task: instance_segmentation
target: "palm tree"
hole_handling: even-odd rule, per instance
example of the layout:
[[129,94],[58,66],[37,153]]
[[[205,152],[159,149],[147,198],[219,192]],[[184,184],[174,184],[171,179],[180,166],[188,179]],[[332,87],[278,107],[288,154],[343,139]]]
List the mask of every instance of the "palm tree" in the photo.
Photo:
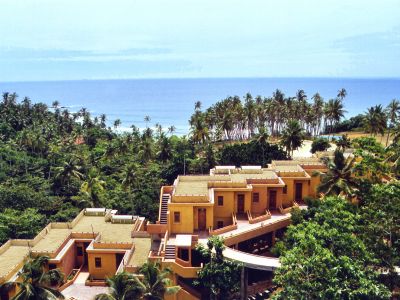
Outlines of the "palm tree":
[[335,141],[335,143],[339,149],[343,151],[351,146],[351,142],[347,134],[343,134],[339,139]]
[[97,300],[122,300],[139,299],[143,293],[141,289],[142,287],[137,277],[130,273],[125,272],[121,272],[111,277],[106,279],[107,284],[109,289],[109,293],[107,294],[105,293],[96,295],[94,299]]
[[343,118],[346,111],[344,110],[344,106],[342,100],[338,98],[334,99],[331,99],[326,103],[324,111],[326,119],[330,121],[330,132],[334,131],[333,130],[333,126],[339,122],[341,118]]
[[347,92],[345,88],[343,88],[339,90],[337,96],[339,99],[343,101],[343,99],[347,96]]
[[264,162],[265,156],[265,146],[267,145],[269,136],[267,129],[265,127],[261,127],[259,130],[259,134],[256,136],[257,140],[257,143],[261,146],[263,155],[262,161],[263,161],[262,165],[265,166],[265,160]]
[[151,120],[150,116],[146,115],[144,118],[145,124],[146,122],[146,127],[148,127],[148,124]]
[[140,268],[139,273],[143,275],[143,279],[144,280],[140,281],[141,286],[140,290],[144,291],[140,299],[149,300],[163,300],[165,295],[171,295],[176,293],[180,290],[180,286],[170,286],[171,284],[169,277],[171,273],[171,269],[166,268],[161,271],[159,263],[147,262]]
[[398,119],[400,112],[400,103],[398,100],[394,99],[393,99],[389,104],[386,109],[387,117],[388,118],[390,122],[388,130],[387,138],[386,143],[386,147],[388,144],[389,138],[391,133],[391,129],[394,125]]
[[201,109],[202,104],[201,101],[196,101],[195,104],[195,111],[200,111]]
[[194,122],[191,127],[191,135],[193,139],[194,143],[201,144],[205,142],[205,141],[209,139],[209,135],[207,126],[206,126],[202,116],[197,116],[193,122]]
[[136,172],[138,168],[136,164],[129,164],[125,169],[122,175],[123,176],[122,185],[125,190],[128,190],[128,188],[133,187],[136,185],[137,181],[137,176]]
[[299,148],[302,144],[305,137],[303,128],[302,128],[297,120],[292,120],[288,122],[287,127],[283,130],[281,140],[281,145],[285,147],[288,154],[289,154],[293,157],[293,151]]
[[173,125],[172,125],[168,127],[168,133],[172,134],[171,135],[176,131],[176,127]]
[[120,119],[116,119],[114,122],[113,127],[114,125],[114,129],[117,129],[121,124],[121,120]]
[[368,110],[366,114],[365,115],[364,122],[365,130],[375,136],[375,135],[379,133],[383,136],[387,125],[387,122],[386,115],[383,109],[382,105],[376,105],[376,106],[368,108]]
[[76,157],[71,157],[69,160],[64,162],[62,166],[56,167],[55,170],[56,175],[55,178],[60,180],[63,185],[66,181],[69,190],[70,181],[72,177],[79,179],[83,179],[83,174],[80,172],[82,168],[79,161]]
[[101,195],[104,190],[105,185],[105,181],[101,180],[98,176],[97,172],[94,169],[90,170],[87,178],[85,182],[82,183],[80,191],[80,192],[87,197],[83,200],[89,202],[90,206],[95,207],[99,207],[101,200],[100,202]]
[[18,273],[18,277],[22,280],[18,281],[8,282],[1,285],[0,288],[2,290],[8,291],[15,288],[18,290],[17,294],[10,299],[14,300],[53,300],[64,299],[64,297],[58,290],[54,288],[60,286],[63,282],[64,276],[59,269],[55,269],[46,271],[46,266],[50,258],[46,256],[40,256],[35,258],[30,257]]
[[164,134],[162,134],[160,138],[158,143],[159,145],[159,150],[157,153],[158,158],[162,160],[162,161],[166,161],[172,158],[172,147],[170,141],[170,139]]
[[315,173],[314,176],[319,175],[321,176],[321,182],[317,189],[318,193],[322,193],[325,195],[343,195],[348,199],[354,196],[354,193],[358,186],[353,176],[354,170],[355,157],[351,157],[345,158],[342,151],[336,149],[333,159],[326,159],[326,166],[328,170],[325,174],[323,173]]

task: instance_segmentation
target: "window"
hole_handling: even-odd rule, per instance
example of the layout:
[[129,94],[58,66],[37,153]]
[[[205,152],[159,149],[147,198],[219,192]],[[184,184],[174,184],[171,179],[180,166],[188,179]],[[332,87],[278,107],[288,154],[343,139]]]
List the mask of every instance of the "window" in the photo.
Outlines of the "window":
[[223,197],[224,196],[218,196],[218,206],[223,206],[223,199],[224,201]]
[[83,250],[81,246],[77,247],[77,256],[83,256]]
[[283,188],[283,194],[287,194],[287,186],[286,184]]
[[259,193],[253,193],[253,202],[258,203],[259,201]]
[[224,226],[224,225],[223,221],[217,221],[217,228],[220,229],[218,228],[223,228]]
[[174,212],[174,223],[180,223],[180,212]]
[[101,258],[97,257],[95,259],[95,267],[97,268],[101,268],[102,264],[101,263]]

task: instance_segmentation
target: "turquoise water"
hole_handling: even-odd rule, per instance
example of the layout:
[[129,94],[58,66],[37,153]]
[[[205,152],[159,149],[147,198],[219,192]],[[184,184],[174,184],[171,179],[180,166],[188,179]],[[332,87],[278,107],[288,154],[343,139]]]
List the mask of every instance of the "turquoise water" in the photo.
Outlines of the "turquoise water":
[[148,79],[126,80],[91,80],[40,82],[6,82],[0,83],[0,92],[8,91],[17,93],[20,97],[29,96],[33,102],[44,102],[50,105],[55,99],[72,111],[76,111],[85,106],[93,115],[106,114],[110,124],[118,117],[122,122],[121,128],[128,128],[133,124],[141,128],[145,127],[144,116],[150,115],[152,124],[159,123],[165,127],[172,125],[176,126],[178,134],[186,134],[188,130],[188,120],[193,111],[195,101],[201,101],[204,108],[230,95],[238,95],[242,97],[249,91],[253,95],[270,96],[277,87],[287,95],[294,96],[298,89],[304,89],[309,98],[318,91],[325,99],[335,97],[339,88],[345,88],[348,93],[345,103],[345,107],[348,112],[347,117],[365,112],[367,107],[378,104],[387,105],[392,98],[400,99],[400,79],[392,79],[302,78],[209,78],[207,79]]

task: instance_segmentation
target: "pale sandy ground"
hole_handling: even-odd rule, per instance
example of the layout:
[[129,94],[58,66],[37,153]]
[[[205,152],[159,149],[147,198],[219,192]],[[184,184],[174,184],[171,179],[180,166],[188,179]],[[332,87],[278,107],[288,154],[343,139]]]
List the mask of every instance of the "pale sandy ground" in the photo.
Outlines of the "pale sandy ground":
[[[312,153],[310,152],[312,143],[312,141],[306,140],[303,143],[302,147],[293,152],[293,158],[306,157],[312,157]],[[333,151],[336,149],[336,145],[332,143],[331,142],[331,147],[327,150],[329,151]]]
[[82,300],[92,300],[98,294],[103,293],[107,293],[107,287],[93,287],[85,286],[85,282],[90,273],[85,272],[81,272],[78,276],[74,283],[63,291],[62,292],[65,297],[65,299],[69,299],[73,296],[73,299]]

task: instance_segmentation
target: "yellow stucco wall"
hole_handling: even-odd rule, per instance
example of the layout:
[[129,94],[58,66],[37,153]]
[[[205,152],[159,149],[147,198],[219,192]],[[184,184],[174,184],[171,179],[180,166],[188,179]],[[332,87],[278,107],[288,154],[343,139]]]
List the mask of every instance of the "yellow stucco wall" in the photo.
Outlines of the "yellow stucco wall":
[[[234,211],[235,207],[235,193],[232,191],[215,191],[214,194],[214,208],[213,206],[214,213],[214,217],[213,228],[216,229],[217,227],[218,221],[223,221],[224,226],[226,226],[232,224],[232,212]],[[223,206],[219,206],[218,203],[218,199],[219,195],[223,197]]]
[[[169,213],[169,227],[170,233],[177,234],[182,233],[190,234],[195,232],[193,231],[198,229],[198,209],[202,208],[206,209],[206,228],[213,227],[213,208],[211,205],[205,206],[199,204],[195,205],[175,203],[171,203],[169,206],[170,215]],[[180,212],[180,222],[174,222],[174,212]]]
[[259,202],[253,202],[253,195],[251,198],[251,213],[256,214],[264,214],[268,204],[267,186],[259,186],[253,185],[253,190],[252,195],[255,193],[259,193]]
[[[88,253],[89,271],[90,275],[95,279],[103,279],[110,276],[115,275],[116,270],[117,270],[115,253]],[[96,268],[95,265],[95,258],[100,256],[101,260],[101,268]]]

